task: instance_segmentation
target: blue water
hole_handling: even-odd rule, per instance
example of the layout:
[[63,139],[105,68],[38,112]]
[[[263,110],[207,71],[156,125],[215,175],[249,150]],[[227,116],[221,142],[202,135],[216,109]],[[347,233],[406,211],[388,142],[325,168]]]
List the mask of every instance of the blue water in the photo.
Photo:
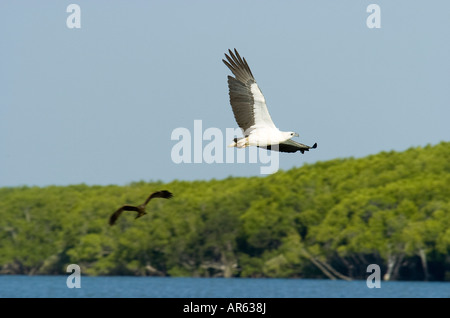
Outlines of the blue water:
[[0,298],[112,298],[246,298],[369,298],[373,297],[392,298],[450,298],[450,282],[411,282],[381,281],[381,288],[368,288],[365,281],[340,281],[309,279],[282,279],[222,278],[175,278],[114,276],[94,277],[80,276],[80,288],[68,288],[66,283],[68,276],[40,276],[0,275]]

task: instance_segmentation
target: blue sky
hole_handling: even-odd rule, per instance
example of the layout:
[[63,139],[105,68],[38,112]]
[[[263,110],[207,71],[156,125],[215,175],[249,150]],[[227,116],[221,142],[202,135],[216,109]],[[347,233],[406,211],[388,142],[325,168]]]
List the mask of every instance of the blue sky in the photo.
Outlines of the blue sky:
[[[362,157],[382,151],[401,150],[450,140],[450,18],[450,1],[226,1],[0,1],[0,187],[63,185],[86,183],[90,185],[125,184],[137,181],[156,181],[221,179],[230,176],[260,176],[260,163],[173,163],[171,151],[177,141],[170,138],[174,129],[183,127],[193,132],[194,120],[201,120],[203,129],[214,127],[223,130],[237,127],[229,104],[227,78],[231,74],[221,60],[229,48],[236,48],[246,59],[265,97],[273,120],[281,130],[298,132],[300,136],[294,140],[311,145],[316,141],[319,148],[304,154],[279,154],[280,169],[285,170],[308,163],[348,157]],[[71,29],[66,26],[67,6],[73,2],[81,7],[81,29]],[[378,4],[381,11],[381,29],[371,29],[366,26],[367,6],[372,3]]]

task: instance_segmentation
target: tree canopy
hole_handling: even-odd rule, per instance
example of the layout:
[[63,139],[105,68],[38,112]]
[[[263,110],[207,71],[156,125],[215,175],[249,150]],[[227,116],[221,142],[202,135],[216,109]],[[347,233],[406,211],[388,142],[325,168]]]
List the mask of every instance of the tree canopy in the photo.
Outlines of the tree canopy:
[[[435,145],[411,148],[402,152],[389,151],[357,159],[347,158],[309,164],[263,177],[230,177],[222,180],[157,182],[137,182],[126,185],[92,186],[84,185],[0,188],[0,274],[65,274],[68,264],[79,264],[84,275],[146,275],[212,277],[290,277],[344,279],[364,279],[368,264],[379,264],[385,280],[450,280],[450,141]],[[164,188],[175,194],[171,200],[153,200],[147,209],[148,215],[135,220],[134,213],[124,214],[113,227],[108,225],[109,216],[123,204],[139,204],[152,192]]]

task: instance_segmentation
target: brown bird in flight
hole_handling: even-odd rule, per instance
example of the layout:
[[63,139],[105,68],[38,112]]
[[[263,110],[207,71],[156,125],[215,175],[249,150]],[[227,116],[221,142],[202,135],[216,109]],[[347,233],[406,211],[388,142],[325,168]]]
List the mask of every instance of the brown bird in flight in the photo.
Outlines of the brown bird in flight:
[[111,226],[115,224],[116,221],[123,211],[133,211],[138,213],[135,219],[136,219],[146,214],[145,209],[146,206],[151,199],[156,198],[161,198],[170,199],[173,195],[172,193],[166,190],[161,190],[163,191],[158,191],[154,192],[148,197],[144,203],[138,206],[126,205],[124,205],[112,214],[109,220],[109,223]]

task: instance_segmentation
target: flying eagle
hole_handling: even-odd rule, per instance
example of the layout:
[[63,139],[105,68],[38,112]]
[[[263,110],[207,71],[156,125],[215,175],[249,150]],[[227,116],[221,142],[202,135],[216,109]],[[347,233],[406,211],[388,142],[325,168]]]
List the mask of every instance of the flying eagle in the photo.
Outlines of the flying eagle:
[[133,211],[138,213],[136,217],[134,218],[136,219],[146,214],[145,209],[150,200],[154,198],[161,198],[170,199],[173,195],[172,193],[166,190],[161,190],[163,191],[158,191],[151,193],[144,203],[138,206],[126,205],[124,205],[121,207],[110,216],[109,223],[111,226],[115,224],[116,221],[123,211]]
[[264,97],[245,59],[241,57],[235,48],[234,53],[229,49],[229,55],[225,54],[227,60],[222,60],[227,67],[231,70],[235,77],[228,76],[228,82],[230,102],[234,116],[238,125],[243,132],[245,138],[235,138],[233,143],[228,146],[233,147],[244,148],[248,146],[255,146],[271,150],[276,150],[282,152],[294,152],[299,151],[303,154],[304,152],[317,147],[317,142],[312,146],[308,146],[290,139],[295,136],[300,136],[296,133],[290,131],[286,132],[280,131],[274,124],[268,111]]

